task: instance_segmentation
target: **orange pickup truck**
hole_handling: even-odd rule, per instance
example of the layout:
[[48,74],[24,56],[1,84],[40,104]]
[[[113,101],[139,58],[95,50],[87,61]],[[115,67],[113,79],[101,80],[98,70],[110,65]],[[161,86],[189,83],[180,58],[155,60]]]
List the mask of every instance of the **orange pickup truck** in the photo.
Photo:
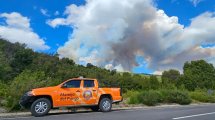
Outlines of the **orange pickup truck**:
[[31,90],[23,95],[20,101],[20,105],[26,108],[30,108],[32,115],[37,117],[38,116],[42,116],[48,114],[51,108],[56,108],[65,107],[69,108],[78,107],[83,107],[90,108],[94,111],[99,111],[106,112],[111,111],[112,105],[112,103],[117,103],[122,101],[122,93],[120,88],[99,88],[99,85],[97,79],[85,78],[74,78],[68,80],[64,82],[59,85],[52,87],[39,88]]

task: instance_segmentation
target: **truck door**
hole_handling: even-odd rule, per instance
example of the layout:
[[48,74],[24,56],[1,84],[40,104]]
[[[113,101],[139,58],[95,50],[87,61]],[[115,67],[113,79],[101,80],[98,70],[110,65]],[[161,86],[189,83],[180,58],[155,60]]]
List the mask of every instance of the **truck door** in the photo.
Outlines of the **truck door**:
[[98,86],[96,86],[95,81],[96,80],[83,80],[83,86],[81,91],[80,102],[77,102],[76,105],[92,105],[96,104],[96,102],[98,91]]
[[79,101],[79,97],[81,92],[81,87],[80,89],[81,84],[81,80],[71,80],[69,81],[68,81],[62,85],[62,86],[58,91],[58,95],[57,99],[58,97],[57,102],[56,100],[58,106],[72,106],[76,105],[76,102]]

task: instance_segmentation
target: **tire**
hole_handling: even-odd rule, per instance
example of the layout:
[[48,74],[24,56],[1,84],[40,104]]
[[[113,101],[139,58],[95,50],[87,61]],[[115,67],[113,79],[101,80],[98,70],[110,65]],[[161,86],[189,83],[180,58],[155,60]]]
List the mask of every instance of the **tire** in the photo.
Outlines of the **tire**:
[[108,98],[102,98],[99,104],[99,109],[103,112],[107,112],[111,111],[112,105],[112,101]]
[[36,100],[36,102],[35,100],[31,106],[31,112],[33,116],[38,117],[42,116],[47,115],[51,108],[51,103],[49,99],[45,98],[40,98]]
[[99,106],[93,106],[92,105],[91,110],[95,112],[99,111]]

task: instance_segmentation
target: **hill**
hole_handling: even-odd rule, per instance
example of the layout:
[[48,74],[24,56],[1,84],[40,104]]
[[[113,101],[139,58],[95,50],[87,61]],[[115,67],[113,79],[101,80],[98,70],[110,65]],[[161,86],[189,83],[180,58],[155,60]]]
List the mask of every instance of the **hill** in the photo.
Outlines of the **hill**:
[[52,54],[47,54],[35,52],[31,49],[27,48],[24,44],[16,43],[13,44],[5,40],[0,39],[0,97],[8,102],[4,103],[0,104],[11,109],[18,108],[18,101],[21,95],[30,90],[34,88],[41,87],[57,85],[63,81],[72,78],[82,76],[92,78],[96,78],[100,81],[100,86],[123,86],[124,91],[132,89],[140,89],[142,86],[142,81],[149,78],[144,76],[136,74],[126,73],[128,72],[122,73],[117,73],[116,70],[111,71],[106,69],[97,67],[89,63],[85,66],[80,65],[76,64],[73,60],[66,58],[60,59],[57,54],[51,55]]
[[[27,48],[24,44],[15,43],[13,44],[5,40],[0,39],[0,106],[4,106],[9,110],[17,110],[21,108],[18,103],[21,96],[26,92],[34,88],[58,85],[60,83],[68,79],[81,76],[91,78],[97,78],[99,81],[99,86],[104,87],[113,86],[122,87],[125,97],[127,96],[131,101],[130,103],[153,102],[152,99],[157,99],[157,102],[162,99],[166,103],[177,103],[184,100],[185,104],[190,103],[190,96],[192,99],[205,102],[206,101],[215,101],[215,93],[212,91],[215,89],[215,69],[213,65],[203,60],[192,61],[184,63],[184,71],[182,75],[178,70],[172,70],[164,71],[162,76],[151,75],[130,73],[128,72],[118,72],[115,70],[109,70],[102,68],[97,67],[89,63],[85,66],[80,65],[76,64],[73,60],[66,58],[59,59],[58,54],[47,54],[43,53],[35,52],[31,49]],[[191,95],[189,96],[187,91],[195,91],[190,93]],[[166,100],[162,98],[162,95],[166,95]],[[206,90],[212,90],[209,95]],[[198,99],[201,98],[205,98],[205,95],[209,97],[205,99]],[[178,96],[176,101],[175,97],[170,96]],[[161,99],[156,97],[161,96]]]

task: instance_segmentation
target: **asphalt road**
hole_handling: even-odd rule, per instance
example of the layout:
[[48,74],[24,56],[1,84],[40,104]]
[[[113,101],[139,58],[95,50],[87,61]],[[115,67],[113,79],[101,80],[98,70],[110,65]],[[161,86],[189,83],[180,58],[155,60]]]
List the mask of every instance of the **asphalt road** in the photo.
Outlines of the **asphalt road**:
[[26,117],[6,118],[0,118],[0,119],[5,120],[9,120],[7,119],[14,120],[64,120],[215,120],[215,105],[213,104],[211,105],[190,106],[176,107],[172,107],[152,108],[139,109],[121,110],[115,110],[111,112],[106,113],[98,112],[88,112],[68,113],[60,113],[50,114],[46,116],[42,117],[36,117],[30,116]]

